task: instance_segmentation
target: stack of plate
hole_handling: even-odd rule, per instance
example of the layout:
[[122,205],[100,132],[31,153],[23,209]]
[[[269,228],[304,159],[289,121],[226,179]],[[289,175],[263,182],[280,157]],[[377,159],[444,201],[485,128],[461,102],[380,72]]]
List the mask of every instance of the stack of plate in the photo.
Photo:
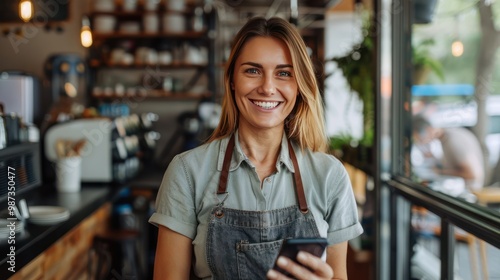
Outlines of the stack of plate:
[[30,216],[29,221],[34,224],[43,225],[50,225],[57,224],[70,218],[70,214],[69,210],[63,207],[51,206],[30,206],[29,209]]
[[[12,230],[14,230],[16,234],[17,233],[21,232],[24,228],[24,222],[15,218],[13,220],[9,220],[1,217],[0,222],[0,239],[7,239],[10,235]],[[14,223],[16,227],[12,228],[12,226]]]

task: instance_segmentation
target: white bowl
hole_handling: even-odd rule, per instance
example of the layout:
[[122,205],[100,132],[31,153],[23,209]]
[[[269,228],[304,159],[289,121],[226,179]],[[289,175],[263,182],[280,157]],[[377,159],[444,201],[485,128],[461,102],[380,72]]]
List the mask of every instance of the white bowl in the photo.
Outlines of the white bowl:
[[115,26],[116,22],[116,18],[114,16],[106,15],[99,15],[94,18],[94,30],[99,33],[112,32],[114,31]]
[[180,14],[172,13],[167,14],[163,15],[163,23],[162,21],[163,27],[163,31],[166,32],[184,32],[186,29],[186,23],[184,15]]
[[114,1],[112,0],[94,0],[94,9],[95,11],[108,12],[114,11],[115,9]]
[[186,4],[185,0],[167,0],[165,4],[166,4],[166,8],[167,10],[176,11],[181,11],[185,10]]

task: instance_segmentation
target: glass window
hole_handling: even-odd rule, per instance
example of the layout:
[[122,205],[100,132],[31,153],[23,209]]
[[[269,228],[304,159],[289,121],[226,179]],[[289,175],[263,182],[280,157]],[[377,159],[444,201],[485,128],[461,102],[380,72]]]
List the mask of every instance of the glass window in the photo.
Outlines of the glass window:
[[413,205],[411,212],[410,243],[411,248],[410,265],[410,271],[411,279],[439,279],[441,271],[440,262],[440,238],[439,240],[441,219],[435,214],[423,207]]
[[456,228],[455,231],[456,242],[454,259],[455,263],[455,272],[463,279],[500,279],[500,268],[498,264],[500,261],[500,249],[499,249],[467,232],[460,228]]
[[[413,205],[411,213],[411,223],[410,244],[411,248],[410,267],[410,271],[411,279],[440,279],[441,275],[441,263],[440,248],[442,240],[440,239],[441,233],[441,218],[437,215],[423,207]],[[497,279],[500,275],[500,270],[497,264],[500,259],[500,250],[490,244],[468,232],[460,228],[453,226],[453,234],[452,240],[454,253],[449,261],[453,262],[453,273],[455,279]]]
[[[377,276],[381,279],[497,279],[498,271],[494,263],[498,263],[500,220],[500,117],[500,82],[500,16],[500,3],[493,1],[381,0],[377,2],[381,12],[376,16],[381,28],[378,90],[380,95],[378,116],[381,129],[378,135],[380,182],[376,182],[377,204]],[[385,23],[388,16],[391,24]],[[387,224],[390,230],[384,231]]]
[[411,128],[412,142],[411,153],[412,179],[432,189],[469,202],[488,206],[494,204],[500,203],[500,161],[500,64],[499,39],[500,21],[493,16],[500,11],[500,3],[492,1],[454,1],[415,1],[430,4],[429,7],[414,8],[414,20],[412,25],[411,46],[412,64],[411,107],[412,113]]

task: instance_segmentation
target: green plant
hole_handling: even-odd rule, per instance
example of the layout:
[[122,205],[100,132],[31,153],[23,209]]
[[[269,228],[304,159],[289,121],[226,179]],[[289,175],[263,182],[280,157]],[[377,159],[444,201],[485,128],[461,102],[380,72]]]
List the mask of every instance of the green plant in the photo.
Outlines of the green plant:
[[374,131],[374,114],[375,96],[376,92],[374,87],[375,73],[375,60],[374,45],[373,32],[374,26],[372,17],[368,13],[363,22],[363,38],[359,45],[358,45],[345,56],[330,59],[337,63],[352,90],[359,98],[363,103],[363,136],[359,143],[360,145],[369,147],[373,145]]
[[329,138],[330,142],[329,144],[330,148],[332,151],[337,150],[342,150],[344,147],[349,146],[353,146],[357,145],[357,141],[353,136],[346,134],[341,134]]
[[442,81],[444,81],[444,73],[443,68],[441,62],[434,58],[431,53],[430,48],[432,46],[436,43],[433,38],[428,38],[417,43],[412,46],[412,61],[414,74],[417,74],[414,77],[414,83],[418,84],[422,83],[425,78],[426,74],[430,71],[434,72],[438,78]]

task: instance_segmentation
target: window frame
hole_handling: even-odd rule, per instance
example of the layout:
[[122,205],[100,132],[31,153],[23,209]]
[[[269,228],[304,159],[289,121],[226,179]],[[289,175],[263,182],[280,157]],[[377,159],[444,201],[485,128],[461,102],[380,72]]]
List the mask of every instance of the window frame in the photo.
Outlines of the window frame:
[[[376,127],[388,129],[391,146],[382,146],[380,129],[376,129],[377,165],[374,174],[376,183],[376,240],[375,244],[376,256],[376,279],[410,279],[410,249],[409,227],[411,223],[411,205],[418,205],[426,208],[441,218],[440,252],[441,266],[441,279],[453,279],[454,253],[454,226],[458,227],[500,249],[500,216],[495,211],[457,199],[430,189],[410,180],[411,165],[410,160],[411,136],[408,126],[411,122],[411,111],[409,107],[411,99],[411,67],[412,5],[415,1],[395,0],[375,0],[376,17],[379,23],[389,12],[390,20],[390,31],[386,33],[384,24],[378,24],[380,36],[390,36],[391,42],[390,60],[391,64],[391,92],[390,103],[391,117],[389,121],[381,119],[377,110]],[[377,76],[377,108],[381,108],[380,72],[382,59],[378,59]],[[381,153],[390,153],[390,165],[388,170],[381,170]],[[378,49],[382,51],[380,38],[377,42]],[[379,56],[384,52],[379,51]]]

